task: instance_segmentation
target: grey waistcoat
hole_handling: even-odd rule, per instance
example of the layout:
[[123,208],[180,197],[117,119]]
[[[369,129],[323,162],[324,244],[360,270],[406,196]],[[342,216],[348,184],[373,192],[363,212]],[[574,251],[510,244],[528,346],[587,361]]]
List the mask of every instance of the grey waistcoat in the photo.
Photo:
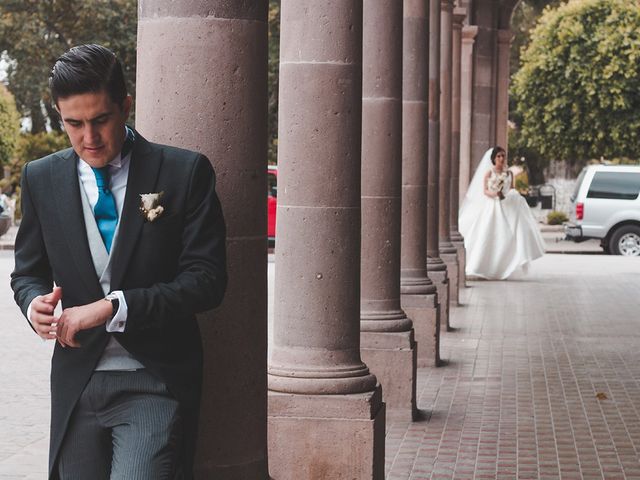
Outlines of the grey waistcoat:
[[[82,185],[80,189],[81,194],[84,218],[87,231],[87,236],[90,250],[94,266],[99,278],[100,285],[105,295],[110,292],[111,269],[111,260],[112,256],[108,253],[99,231],[95,220],[94,213]],[[96,371],[113,370],[133,370],[145,367],[139,362],[125,349],[120,344],[112,335],[95,369]],[[113,252],[116,243],[118,239],[118,229],[120,224],[118,222],[112,245],[111,252]]]

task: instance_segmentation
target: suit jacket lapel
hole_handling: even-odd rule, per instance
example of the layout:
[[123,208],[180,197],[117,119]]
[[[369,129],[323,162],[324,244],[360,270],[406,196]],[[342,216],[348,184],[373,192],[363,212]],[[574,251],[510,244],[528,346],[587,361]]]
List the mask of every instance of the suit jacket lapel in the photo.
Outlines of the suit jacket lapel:
[[118,237],[112,252],[112,264],[111,290],[119,289],[125,274],[131,256],[134,250],[145,220],[139,209],[140,205],[140,194],[154,192],[162,160],[160,153],[154,151],[152,145],[143,138],[139,133],[135,132],[136,138],[131,157],[124,204],[118,230]]
[[88,242],[86,228],[82,208],[80,188],[77,167],[78,158],[73,150],[69,149],[57,155],[51,165],[52,191],[60,216],[59,220],[67,242],[71,251],[73,260],[80,274],[82,281],[93,289],[92,295],[101,296],[102,292],[94,266]]

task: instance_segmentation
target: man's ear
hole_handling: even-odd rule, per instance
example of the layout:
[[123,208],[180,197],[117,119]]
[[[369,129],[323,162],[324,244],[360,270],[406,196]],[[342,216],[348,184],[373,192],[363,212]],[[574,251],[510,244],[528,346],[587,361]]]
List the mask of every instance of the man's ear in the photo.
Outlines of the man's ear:
[[129,116],[133,100],[131,95],[127,95],[123,101],[122,105],[122,109],[126,120]]

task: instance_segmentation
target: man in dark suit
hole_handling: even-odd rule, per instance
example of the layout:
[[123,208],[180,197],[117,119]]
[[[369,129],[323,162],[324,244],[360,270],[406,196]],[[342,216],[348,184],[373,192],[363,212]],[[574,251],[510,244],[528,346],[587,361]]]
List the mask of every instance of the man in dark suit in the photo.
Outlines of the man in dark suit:
[[[22,220],[15,244],[15,268],[11,281],[16,301],[39,337],[57,341],[52,360],[51,383],[52,408],[49,477],[65,479],[157,479],[191,478],[201,389],[202,347],[195,315],[220,304],[226,287],[225,227],[220,204],[215,192],[215,176],[209,161],[201,154],[149,142],[125,125],[132,101],[126,90],[121,64],[110,50],[97,45],[85,45],[73,48],[58,59],[49,78],[52,96],[73,147],[26,164],[22,178]],[[53,310],[62,301],[62,314]]]

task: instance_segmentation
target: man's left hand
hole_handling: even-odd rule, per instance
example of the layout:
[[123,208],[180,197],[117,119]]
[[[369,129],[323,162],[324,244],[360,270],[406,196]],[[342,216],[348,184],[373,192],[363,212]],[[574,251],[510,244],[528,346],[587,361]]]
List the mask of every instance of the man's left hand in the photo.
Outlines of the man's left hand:
[[110,302],[101,299],[86,305],[68,308],[64,310],[58,320],[57,327],[57,336],[58,340],[63,347],[80,347],[80,344],[76,341],[75,336],[79,331],[89,329],[104,324],[110,317],[112,313],[112,307]]

